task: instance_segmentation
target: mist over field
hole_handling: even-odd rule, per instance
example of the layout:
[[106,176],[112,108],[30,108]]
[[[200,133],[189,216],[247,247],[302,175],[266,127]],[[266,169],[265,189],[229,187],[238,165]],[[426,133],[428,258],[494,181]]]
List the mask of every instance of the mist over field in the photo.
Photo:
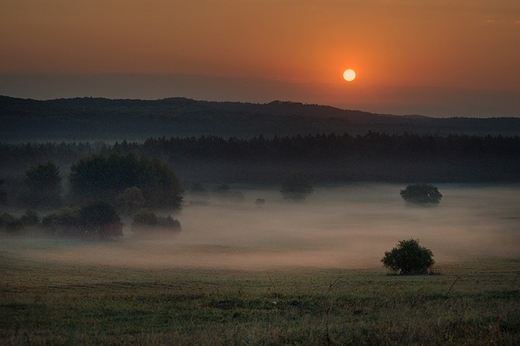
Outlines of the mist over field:
[[[186,204],[176,217],[181,223],[183,232],[166,236],[160,234],[148,237],[136,237],[130,230],[130,220],[125,220],[125,235],[121,240],[106,242],[89,242],[73,240],[37,238],[1,239],[0,253],[12,257],[49,262],[60,262],[142,268],[193,268],[262,270],[298,267],[329,268],[378,268],[385,251],[391,250],[399,239],[419,239],[421,245],[432,250],[437,264],[463,260],[518,257],[520,253],[520,185],[437,185],[444,198],[439,205],[427,207],[405,204],[398,192],[406,186],[393,184],[359,184],[317,188],[302,204],[283,201],[278,190],[242,190],[246,200],[240,204],[226,203],[213,198],[207,206]],[[267,202],[259,208],[254,202],[259,197]]]

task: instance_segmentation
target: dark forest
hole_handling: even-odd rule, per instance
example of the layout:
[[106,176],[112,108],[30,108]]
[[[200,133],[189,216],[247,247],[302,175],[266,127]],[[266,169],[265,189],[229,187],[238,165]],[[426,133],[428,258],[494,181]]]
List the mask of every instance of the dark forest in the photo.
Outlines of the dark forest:
[[103,142],[0,144],[0,168],[2,175],[8,178],[39,162],[54,161],[66,171],[69,166],[84,156],[95,154],[108,155],[113,152],[121,154],[134,153],[157,157],[166,162],[177,172],[185,183],[200,181],[207,183],[247,183],[272,185],[278,183],[285,172],[295,170],[305,170],[314,182],[320,184],[361,181],[402,182],[426,181],[433,182],[520,182],[520,137],[452,135],[445,136],[412,134],[392,135],[370,132],[363,136],[327,134],[265,138],[260,136],[249,139],[227,138],[216,136],[157,138],[150,138],[142,142],[129,142],[125,141],[108,144]]

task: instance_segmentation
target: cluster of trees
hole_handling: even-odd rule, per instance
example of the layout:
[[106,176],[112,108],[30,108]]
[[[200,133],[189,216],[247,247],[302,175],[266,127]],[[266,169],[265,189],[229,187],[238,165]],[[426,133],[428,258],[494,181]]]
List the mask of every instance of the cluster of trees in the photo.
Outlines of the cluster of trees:
[[[137,156],[134,152],[124,155],[113,153],[107,157],[101,154],[92,155],[81,159],[71,166],[70,179],[71,198],[77,202],[83,202],[94,199],[101,199],[116,203],[116,201],[127,206],[135,198],[143,201],[143,206],[155,208],[165,208],[180,209],[183,191],[179,178],[169,165],[155,157],[151,158],[146,155]],[[136,187],[132,190],[124,191],[127,189]],[[142,193],[142,199],[140,194],[138,190]]]
[[[119,213],[113,205],[102,201],[95,201],[83,205],[69,206],[64,206],[48,214],[41,218],[36,211],[29,209],[19,218],[5,212],[0,215],[0,231],[13,235],[23,234],[27,232],[40,233],[48,235],[97,240],[115,239],[123,235],[123,225]],[[165,216],[158,215],[153,211],[147,208],[142,208],[133,213],[132,231],[141,234],[148,234],[157,230],[166,231],[175,233],[181,231],[181,226],[179,220],[173,219],[171,215]]]
[[41,229],[45,234],[61,236],[86,238],[93,239],[103,239],[114,238],[122,236],[122,223],[119,215],[114,207],[106,202],[99,201],[85,204],[86,205],[69,207],[65,206],[40,218],[36,211],[29,209],[19,218],[7,213],[0,214],[0,228],[6,232],[12,234],[18,234],[29,229]]
[[[47,210],[55,210],[40,220],[36,213],[31,209],[19,218],[6,213],[1,215],[0,228],[10,233],[17,233],[28,227],[40,226],[49,234],[105,239],[122,236],[122,225],[119,213],[130,215],[138,215],[141,210],[152,212],[145,208],[177,210],[181,208],[183,190],[177,175],[166,163],[156,158],[151,158],[144,154],[139,157],[132,153],[125,155],[113,153],[107,157],[100,154],[95,154],[82,158],[71,166],[69,179],[70,189],[68,196],[62,194],[62,179],[59,167],[52,161],[41,163],[31,167],[25,172],[22,187],[13,201],[15,206]],[[170,217],[164,219],[158,218],[160,224],[166,227],[180,229],[178,222]],[[7,193],[1,191],[1,203],[7,203]],[[0,180],[0,188],[4,182]]]
[[[25,173],[22,186],[12,204],[33,208],[45,208],[50,209],[59,207],[66,203],[71,204],[82,204],[99,200],[109,202],[123,212],[131,213],[143,207],[157,208],[180,209],[183,191],[179,178],[169,165],[157,158],[151,158],[144,154],[139,157],[133,153],[122,155],[114,153],[108,156],[100,154],[95,154],[82,158],[71,166],[68,181],[71,189],[65,199],[62,192],[62,178],[59,167],[52,161],[38,164],[29,168]],[[1,191],[2,203],[7,201],[6,191]]]
[[42,225],[45,231],[50,234],[95,239],[105,239],[118,237],[123,235],[122,230],[122,223],[119,215],[113,205],[102,201],[91,202],[81,206],[71,207],[62,207],[57,211],[49,214],[42,219]]

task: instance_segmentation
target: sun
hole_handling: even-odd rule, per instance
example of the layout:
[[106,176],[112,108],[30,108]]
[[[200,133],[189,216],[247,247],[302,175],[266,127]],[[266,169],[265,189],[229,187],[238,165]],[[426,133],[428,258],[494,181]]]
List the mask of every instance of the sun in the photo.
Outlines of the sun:
[[355,71],[351,69],[348,69],[344,71],[343,76],[344,79],[349,82],[353,81],[356,77],[356,75]]

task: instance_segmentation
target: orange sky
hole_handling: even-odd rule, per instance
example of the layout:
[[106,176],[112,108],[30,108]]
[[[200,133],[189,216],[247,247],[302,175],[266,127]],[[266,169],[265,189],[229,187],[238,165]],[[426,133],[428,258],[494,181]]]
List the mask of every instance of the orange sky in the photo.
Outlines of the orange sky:
[[[520,0],[177,0],[0,0],[0,94],[19,97],[45,98],[87,96],[156,98],[182,96],[198,99],[267,102],[276,99],[313,103],[324,103],[345,108],[400,114],[418,113],[433,116],[520,116]],[[355,70],[358,78],[350,84],[342,80],[342,73],[347,67]]]

